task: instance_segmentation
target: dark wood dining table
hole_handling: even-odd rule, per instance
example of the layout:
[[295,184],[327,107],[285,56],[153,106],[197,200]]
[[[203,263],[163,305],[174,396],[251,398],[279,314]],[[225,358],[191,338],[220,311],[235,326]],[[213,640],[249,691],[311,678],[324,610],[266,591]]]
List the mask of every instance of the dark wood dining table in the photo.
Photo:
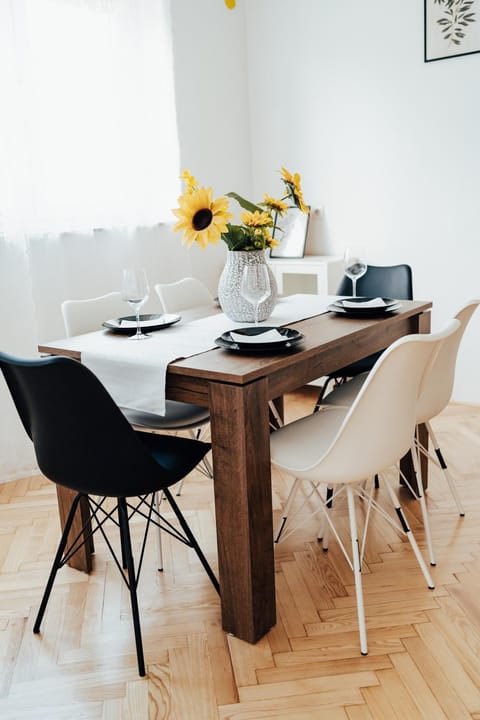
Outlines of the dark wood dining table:
[[[218,348],[170,363],[167,369],[166,398],[198,404],[210,409],[214,477],[214,489],[222,620],[224,630],[250,643],[255,643],[276,624],[271,475],[269,437],[269,400],[279,400],[287,393],[331,372],[380,350],[406,334],[430,332],[430,302],[426,301],[403,301],[400,310],[378,318],[352,318],[331,313],[320,314],[290,325],[304,334],[304,342],[287,352],[244,354]],[[81,359],[83,335],[39,345],[41,354],[61,354]],[[75,558],[75,567],[87,571],[91,569],[91,547],[88,543]],[[72,498],[70,490],[57,486],[60,517],[64,519]],[[84,506],[79,510],[84,519],[88,518],[88,506]]]

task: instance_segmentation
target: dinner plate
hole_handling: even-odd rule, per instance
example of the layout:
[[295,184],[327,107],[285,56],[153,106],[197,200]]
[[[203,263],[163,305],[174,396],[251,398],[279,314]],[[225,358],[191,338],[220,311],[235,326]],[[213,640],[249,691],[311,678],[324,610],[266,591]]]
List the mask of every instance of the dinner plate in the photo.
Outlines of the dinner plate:
[[370,300],[372,298],[348,298],[348,302],[354,302],[358,300],[359,307],[344,307],[342,300],[347,299],[345,298],[337,301],[328,306],[328,310],[335,313],[346,315],[350,317],[380,317],[395,311],[402,307],[401,303],[397,300],[386,298],[382,298],[386,305],[380,307],[364,306],[362,307],[361,301]]
[[[294,347],[304,339],[304,335],[298,331],[291,328],[259,326],[261,327],[246,327],[224,332],[221,336],[215,339],[215,344],[220,347],[239,352],[268,352],[286,350],[292,349]],[[271,331],[276,331],[282,336],[274,341],[263,342],[248,340],[251,338]],[[232,339],[230,332],[235,333],[236,337],[242,336],[246,337],[244,342],[237,339]]]
[[[353,312],[365,312],[373,310],[385,312],[390,307],[399,303],[398,300],[389,298],[369,297],[344,297],[334,301],[333,305],[347,310]],[[379,300],[383,302],[383,305],[373,306],[372,301]],[[355,307],[351,307],[354,303]]]
[[[182,316],[174,314],[145,314],[140,316],[140,328],[143,330],[154,331],[163,329],[172,325],[180,321]],[[108,320],[102,323],[103,327],[118,333],[130,334],[137,329],[136,316],[132,316],[127,316],[115,319]]]

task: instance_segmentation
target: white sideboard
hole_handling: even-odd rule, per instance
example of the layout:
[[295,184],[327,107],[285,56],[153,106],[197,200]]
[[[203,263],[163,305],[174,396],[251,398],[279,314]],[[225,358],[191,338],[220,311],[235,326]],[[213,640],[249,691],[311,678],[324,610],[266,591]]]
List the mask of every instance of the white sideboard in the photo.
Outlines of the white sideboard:
[[275,276],[279,294],[310,293],[322,295],[335,294],[343,274],[343,258],[334,256],[307,256],[300,258],[268,258],[267,260]]

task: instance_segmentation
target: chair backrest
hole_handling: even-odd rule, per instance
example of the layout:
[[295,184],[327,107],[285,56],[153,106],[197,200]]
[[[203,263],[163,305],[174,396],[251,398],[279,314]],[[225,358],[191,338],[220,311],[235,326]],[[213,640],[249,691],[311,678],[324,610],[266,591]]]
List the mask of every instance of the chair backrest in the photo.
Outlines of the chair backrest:
[[192,308],[213,303],[213,296],[205,285],[197,278],[187,277],[173,283],[163,284],[156,284],[155,289],[161,302],[162,308],[164,313],[173,313]]
[[[413,299],[413,288],[412,271],[410,266],[406,264],[400,264],[392,266],[378,266],[368,265],[366,274],[358,279],[356,289],[357,295],[367,297],[386,297],[409,300]],[[344,275],[337,290],[337,295],[343,295],[350,296],[352,293],[352,280]]]
[[442,331],[436,333],[409,335],[393,343],[382,355],[370,373],[327,450],[311,469],[305,469],[302,475],[317,477],[315,465],[321,465],[321,475],[333,484],[364,479],[398,461],[412,445],[416,420],[416,405],[424,379],[443,341],[460,328],[459,320],[451,320]]
[[100,329],[103,321],[123,316],[126,314],[128,309],[125,302],[121,300],[121,292],[112,292],[101,296],[83,300],[67,300],[61,303],[61,307],[66,333],[68,337],[95,331]]
[[460,323],[460,330],[445,340],[442,345],[422,388],[417,407],[417,422],[419,423],[427,421],[439,414],[446,406],[450,400],[454,386],[456,362],[460,343],[466,328],[474,312],[480,303],[480,300],[476,299],[469,302],[458,311],[455,317]]
[[33,442],[40,470],[51,480],[79,492],[111,496],[128,496],[145,494],[160,487],[162,480],[162,469],[153,459],[104,387],[92,372],[80,363],[68,357],[54,357],[26,360],[0,353],[0,366],[25,429]]

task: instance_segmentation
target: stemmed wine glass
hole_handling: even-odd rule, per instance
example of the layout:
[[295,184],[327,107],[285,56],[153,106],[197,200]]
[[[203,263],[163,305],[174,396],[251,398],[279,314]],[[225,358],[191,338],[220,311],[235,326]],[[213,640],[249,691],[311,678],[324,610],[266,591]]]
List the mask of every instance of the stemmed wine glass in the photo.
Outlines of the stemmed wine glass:
[[145,270],[142,268],[126,268],[123,273],[121,297],[132,309],[135,313],[137,327],[136,334],[128,338],[134,340],[141,340],[150,338],[150,336],[142,333],[140,326],[140,310],[149,296],[149,285]]
[[344,259],[344,269],[345,275],[351,279],[352,283],[352,293],[353,297],[356,297],[356,286],[357,280],[365,274],[367,270],[367,265],[365,253],[363,247],[352,247],[354,246],[345,248]]
[[259,305],[270,296],[271,292],[270,280],[267,266],[263,264],[254,264],[252,265],[246,265],[243,270],[240,288],[240,292],[243,297],[254,306],[254,321],[256,327],[258,324]]

